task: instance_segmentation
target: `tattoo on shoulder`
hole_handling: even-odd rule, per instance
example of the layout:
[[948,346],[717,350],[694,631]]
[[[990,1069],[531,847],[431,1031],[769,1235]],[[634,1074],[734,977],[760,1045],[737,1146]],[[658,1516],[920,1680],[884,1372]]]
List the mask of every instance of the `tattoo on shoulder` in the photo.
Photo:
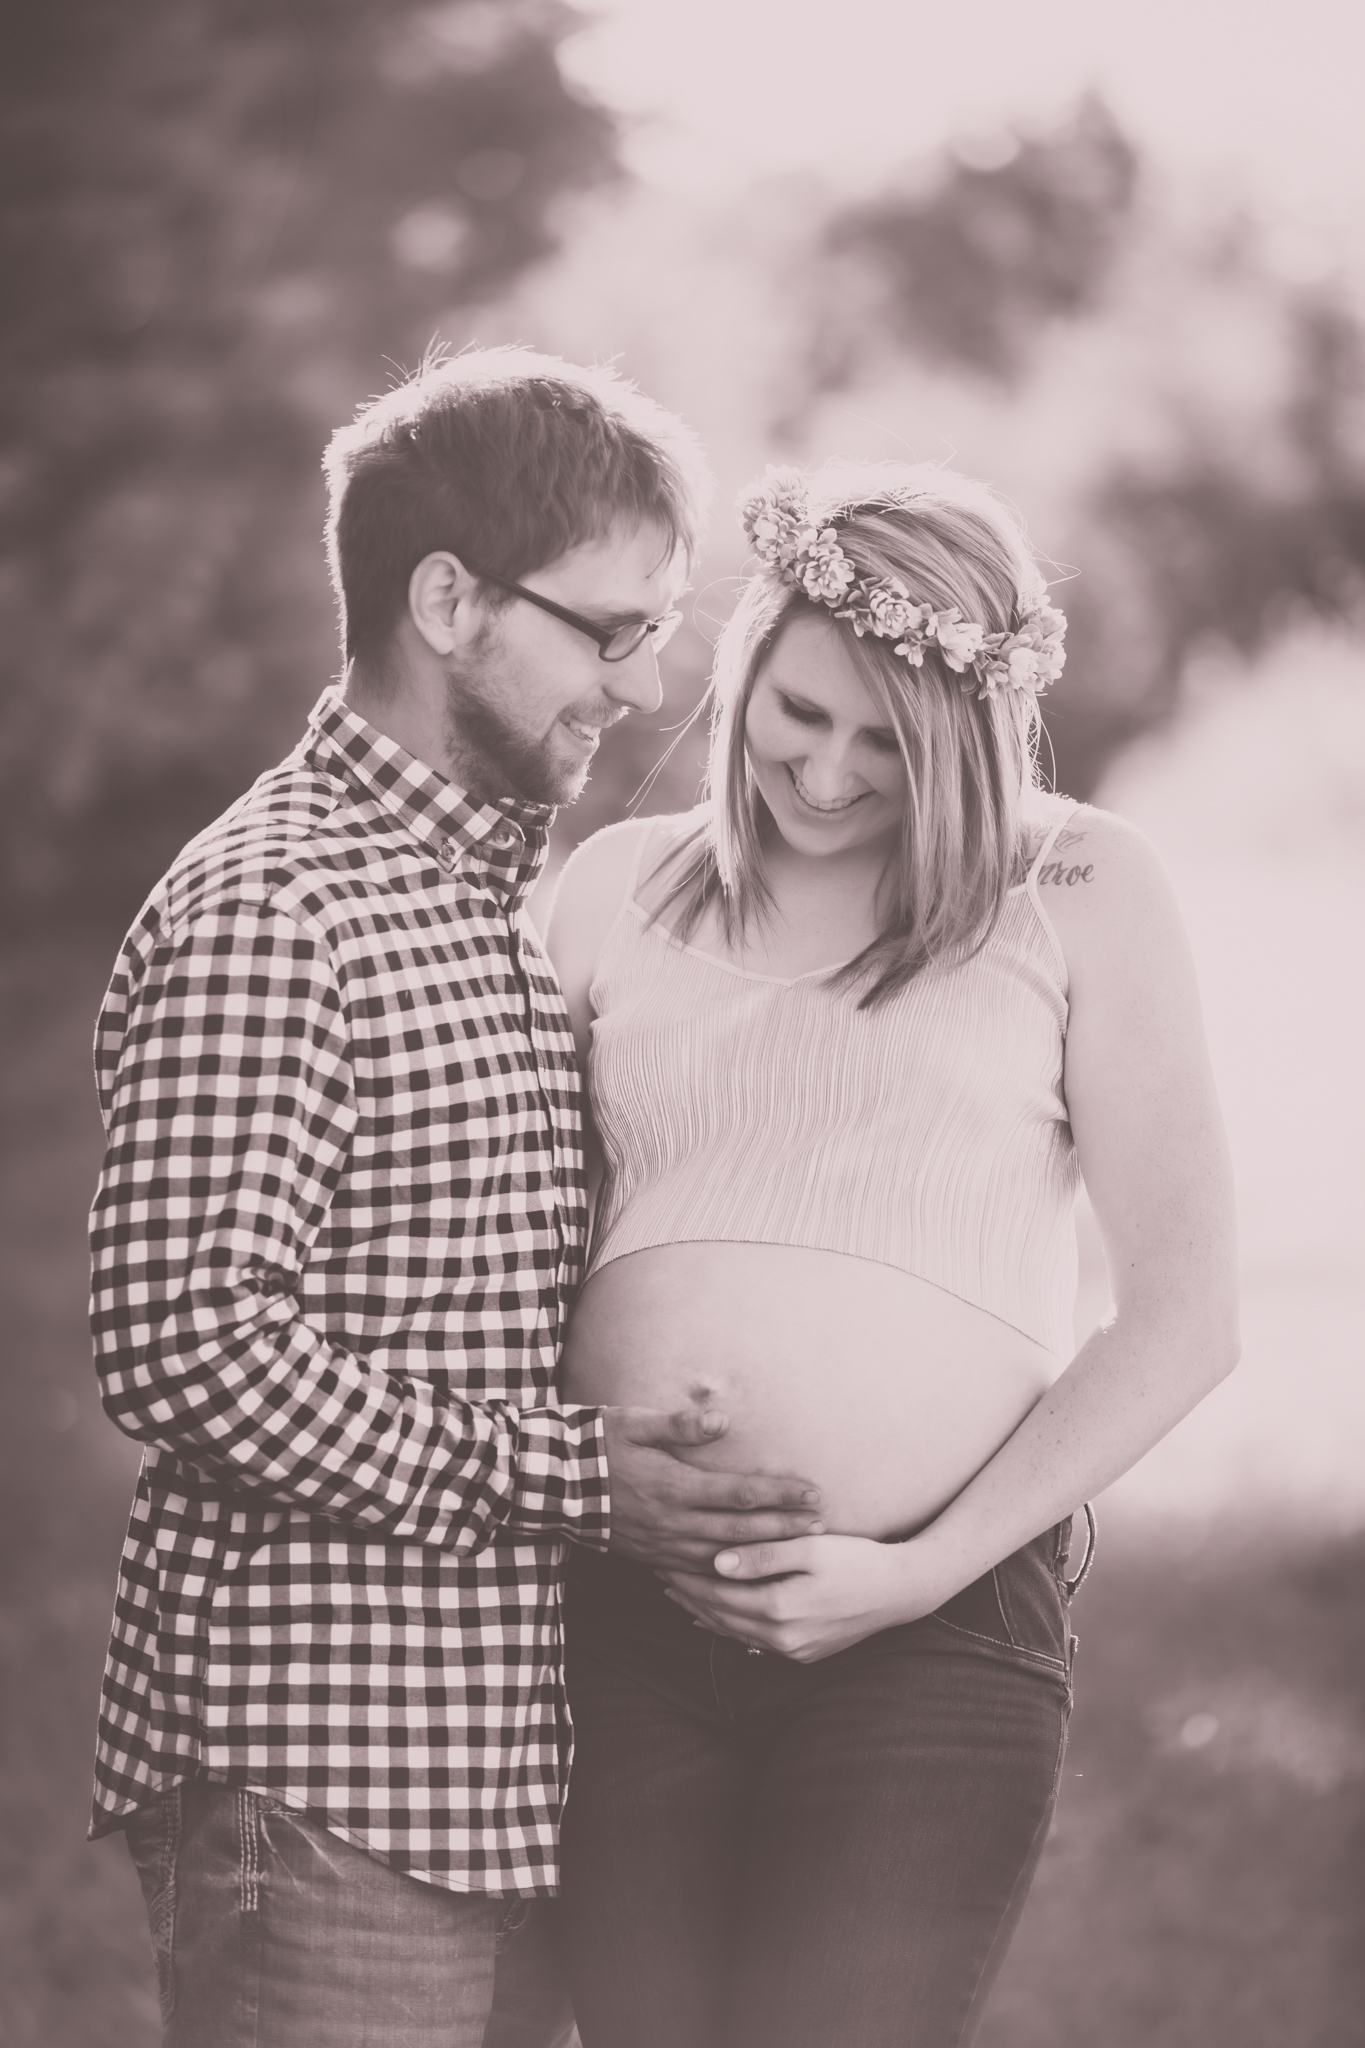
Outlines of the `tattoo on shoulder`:
[[1095,871],[1094,863],[1068,863],[1064,858],[1046,863],[1038,870],[1038,886],[1048,885],[1073,887],[1078,883],[1090,883]]
[[1050,859],[1038,870],[1038,886],[1069,887],[1090,883],[1095,872],[1095,863],[1075,858],[1076,851],[1086,837],[1085,825],[1067,825],[1055,837],[1052,850],[1056,857]]

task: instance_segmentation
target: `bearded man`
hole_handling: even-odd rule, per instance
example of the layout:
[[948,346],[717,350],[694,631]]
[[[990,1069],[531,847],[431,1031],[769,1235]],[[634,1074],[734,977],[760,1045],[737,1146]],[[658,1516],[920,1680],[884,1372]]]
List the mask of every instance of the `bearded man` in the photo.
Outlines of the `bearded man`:
[[560,1664],[559,1586],[568,1542],[694,1570],[723,1545],[805,1533],[817,1507],[799,1482],[702,1472],[680,1454],[724,1430],[724,1417],[558,1404],[553,1374],[587,1232],[579,1085],[568,1018],[524,905],[543,863],[553,807],[578,795],[604,728],[660,701],[657,665],[696,546],[702,472],[687,430],[618,377],[518,351],[483,351],[436,364],[364,409],[329,448],[329,547],[348,664],[296,749],[180,854],[126,938],[100,1019],[96,1060],[109,1146],[93,1214],[93,1330],[106,1411],[147,1447],[125,1548],[102,1704],[93,1832],[125,1828],[148,1904],[169,2048],[540,2047],[571,2035],[546,1924],[570,1740]]

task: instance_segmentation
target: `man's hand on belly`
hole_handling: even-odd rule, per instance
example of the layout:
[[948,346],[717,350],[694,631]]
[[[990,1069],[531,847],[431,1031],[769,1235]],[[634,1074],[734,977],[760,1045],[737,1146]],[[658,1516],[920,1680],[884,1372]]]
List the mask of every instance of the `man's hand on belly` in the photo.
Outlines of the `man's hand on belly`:
[[803,1479],[704,1470],[686,1461],[685,1451],[716,1441],[729,1426],[725,1417],[714,1411],[668,1411],[608,1406],[603,1411],[611,1503],[610,1550],[656,1568],[709,1568],[716,1551],[732,1545],[778,1541],[820,1532],[820,1490]]

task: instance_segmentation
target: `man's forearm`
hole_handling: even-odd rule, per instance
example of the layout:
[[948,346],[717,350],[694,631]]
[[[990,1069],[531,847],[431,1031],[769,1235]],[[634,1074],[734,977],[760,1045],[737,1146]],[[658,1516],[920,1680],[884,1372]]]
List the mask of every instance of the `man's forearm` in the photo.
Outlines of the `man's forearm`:
[[285,1507],[320,1514],[394,1540],[465,1552],[479,1549],[505,1530],[538,1535],[571,1535],[580,1542],[604,1546],[608,1529],[608,1484],[599,1410],[589,1408],[522,1409],[508,1402],[466,1402],[420,1375],[374,1368],[359,1354],[334,1344],[292,1312],[292,1305],[244,1284],[239,1316],[221,1314],[234,1303],[214,1289],[215,1327],[193,1297],[183,1298],[154,1343],[134,1347],[102,1333],[96,1318],[97,1364],[105,1409],[120,1428],[140,1441],[158,1445],[223,1483]]

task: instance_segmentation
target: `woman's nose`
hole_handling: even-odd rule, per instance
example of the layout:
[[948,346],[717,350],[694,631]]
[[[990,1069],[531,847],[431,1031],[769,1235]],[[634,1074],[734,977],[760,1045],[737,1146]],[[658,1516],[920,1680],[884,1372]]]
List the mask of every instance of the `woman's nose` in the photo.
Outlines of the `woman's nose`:
[[810,745],[800,772],[802,781],[810,795],[820,801],[835,801],[846,795],[855,779],[847,746],[834,739],[827,739]]

